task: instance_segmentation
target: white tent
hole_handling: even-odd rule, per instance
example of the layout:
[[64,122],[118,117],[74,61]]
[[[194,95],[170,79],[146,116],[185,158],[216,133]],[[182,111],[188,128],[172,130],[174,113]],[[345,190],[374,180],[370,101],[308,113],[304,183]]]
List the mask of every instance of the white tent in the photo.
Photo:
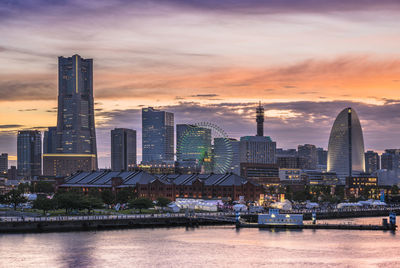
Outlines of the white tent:
[[272,204],[271,203],[271,208],[275,208],[285,210],[292,210],[292,204],[289,200],[285,200],[282,202],[276,202]]

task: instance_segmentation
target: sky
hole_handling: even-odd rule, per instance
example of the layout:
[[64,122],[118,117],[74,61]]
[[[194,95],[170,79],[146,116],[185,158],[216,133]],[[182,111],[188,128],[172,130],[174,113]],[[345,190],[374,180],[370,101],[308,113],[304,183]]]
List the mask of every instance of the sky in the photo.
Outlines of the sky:
[[9,152],[10,164],[16,164],[16,131],[24,129],[41,129],[56,125],[57,99],[57,57],[77,54],[94,60],[94,87],[96,130],[100,167],[110,167],[110,130],[116,127],[125,127],[138,130],[138,158],[141,159],[141,108],[151,106],[175,113],[175,123],[211,122],[218,125],[232,138],[256,134],[255,109],[261,100],[265,109],[265,133],[277,142],[277,147],[296,148],[298,144],[310,143],[327,149],[330,130],[336,116],[344,108],[353,107],[358,113],[363,128],[365,148],[381,152],[387,148],[400,148],[400,2],[392,0],[373,1],[369,0],[280,0],[227,0],[221,1],[203,0],[117,1],[95,0],[1,0],[0,5],[0,152]]

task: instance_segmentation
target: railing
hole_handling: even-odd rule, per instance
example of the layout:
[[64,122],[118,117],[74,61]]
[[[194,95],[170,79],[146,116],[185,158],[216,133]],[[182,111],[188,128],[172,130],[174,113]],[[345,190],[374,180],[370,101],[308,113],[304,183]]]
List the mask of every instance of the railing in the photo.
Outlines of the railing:
[[[40,217],[0,217],[0,222],[45,222],[68,221],[86,221],[109,220],[147,219],[158,218],[192,217],[208,217],[217,218],[230,217],[235,216],[235,212],[203,212],[201,213],[173,213],[151,214],[138,214],[116,215],[100,215],[78,216],[62,216]],[[396,209],[400,210],[399,206],[393,207],[371,208],[354,208],[332,209],[304,209],[298,210],[282,211],[282,213],[302,214],[315,212],[320,213],[345,212],[377,211],[385,211],[389,212]],[[249,215],[256,215],[259,213],[253,212],[246,211],[248,212],[240,212],[240,216]]]

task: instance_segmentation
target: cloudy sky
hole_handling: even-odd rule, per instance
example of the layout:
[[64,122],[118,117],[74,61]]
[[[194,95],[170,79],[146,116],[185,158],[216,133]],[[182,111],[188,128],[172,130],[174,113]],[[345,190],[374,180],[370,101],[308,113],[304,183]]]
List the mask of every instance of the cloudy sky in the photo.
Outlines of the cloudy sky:
[[57,57],[78,54],[85,58],[94,58],[94,84],[97,134],[100,167],[108,167],[110,163],[110,128],[127,127],[138,130],[138,144],[141,148],[141,107],[151,106],[175,112],[175,123],[213,122],[223,128],[229,136],[236,138],[255,134],[255,107],[260,99],[266,109],[265,132],[282,148],[295,148],[298,144],[311,143],[326,148],[332,123],[336,115],[347,106],[355,108],[361,120],[366,148],[379,151],[400,146],[400,1],[344,0],[337,1],[329,0],[245,0],[161,0],[157,1],[99,0],[94,1],[66,0],[1,0],[0,5],[0,152],[8,152],[12,160],[16,160],[16,133],[18,129],[44,128],[56,125],[57,87]]

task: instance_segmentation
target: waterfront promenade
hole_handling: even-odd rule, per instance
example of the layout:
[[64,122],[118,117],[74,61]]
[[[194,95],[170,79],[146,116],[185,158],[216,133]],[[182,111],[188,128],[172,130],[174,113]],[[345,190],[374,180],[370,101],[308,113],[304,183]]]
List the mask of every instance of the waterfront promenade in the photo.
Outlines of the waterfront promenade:
[[[197,213],[192,212],[188,213],[173,213],[151,214],[108,215],[63,216],[43,217],[0,217],[0,232],[4,233],[11,232],[34,232],[57,231],[102,229],[123,228],[169,227],[178,226],[195,226],[204,225],[235,224],[235,212],[205,212]],[[359,217],[388,216],[390,212],[395,212],[398,216],[400,213],[400,207],[391,207],[356,209],[324,210],[317,210],[317,219],[325,219],[346,218]],[[316,210],[293,210],[291,211],[281,211],[281,213],[294,214],[303,214],[305,220],[311,219],[311,213]],[[257,213],[241,212],[241,218],[250,223],[257,222]]]

